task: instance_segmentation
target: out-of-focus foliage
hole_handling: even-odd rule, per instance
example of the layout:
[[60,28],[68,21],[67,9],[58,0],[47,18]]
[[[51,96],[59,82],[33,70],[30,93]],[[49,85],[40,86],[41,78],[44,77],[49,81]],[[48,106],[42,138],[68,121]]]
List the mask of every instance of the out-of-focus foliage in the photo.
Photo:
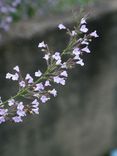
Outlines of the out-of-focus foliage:
[[[62,12],[70,9],[80,5],[84,5],[88,3],[89,2],[95,1],[93,0],[19,0],[21,1],[19,5],[18,5],[16,9],[17,9],[16,11],[11,13],[10,15],[12,16],[15,21],[16,21],[22,18],[22,17],[25,18],[34,16],[36,14],[41,15],[39,16],[46,15],[48,12],[61,13],[62,10]],[[14,1],[18,1],[16,0],[4,0],[3,2],[7,7],[7,5],[11,5]],[[1,13],[0,18],[2,15]]]
[[84,5],[85,5],[89,2],[96,1],[94,0],[0,0],[0,32],[4,31],[8,31],[12,22],[16,22],[22,19],[25,19],[30,18],[35,16],[40,17],[47,16],[50,14],[62,14],[66,11],[72,10],[78,6],[78,7]]

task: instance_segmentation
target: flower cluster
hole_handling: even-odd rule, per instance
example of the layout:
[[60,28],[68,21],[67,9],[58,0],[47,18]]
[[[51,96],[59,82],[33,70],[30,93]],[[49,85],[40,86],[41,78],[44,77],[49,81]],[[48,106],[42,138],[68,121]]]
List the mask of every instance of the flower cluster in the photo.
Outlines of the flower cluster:
[[[8,120],[14,121],[16,123],[22,122],[24,117],[28,114],[39,114],[39,106],[41,103],[44,104],[49,100],[50,100],[52,96],[55,97],[57,96],[57,91],[53,86],[54,83],[59,84],[64,86],[66,84],[66,80],[68,77],[68,69],[70,69],[74,67],[74,66],[78,64],[82,66],[84,66],[84,64],[82,56],[84,53],[90,53],[90,51],[88,47],[93,38],[97,38],[98,36],[96,32],[96,31],[90,33],[87,31],[89,31],[86,24],[87,24],[85,18],[82,18],[80,23],[78,27],[73,30],[71,30],[67,28],[63,24],[59,24],[58,27],[61,31],[67,31],[70,37],[70,40],[67,47],[61,52],[55,51],[57,52],[51,52],[48,46],[43,40],[40,44],[39,42],[38,48],[40,48],[43,53],[43,59],[46,61],[47,65],[47,70],[43,73],[38,69],[34,74],[34,79],[28,72],[24,78],[23,78],[21,74],[20,68],[17,66],[13,68],[14,72],[15,73],[7,73],[6,75],[6,79],[11,79],[9,80],[17,81],[19,86],[19,90],[17,94],[11,98],[6,101],[2,102],[2,100],[0,100],[0,123],[2,123]],[[63,60],[63,56],[66,55],[68,56],[64,58],[64,62]],[[80,30],[78,29],[80,26]]]
[[18,5],[21,3],[21,0],[15,0],[10,3],[6,2],[3,0],[1,0],[0,3],[0,30],[7,31],[9,30],[10,24],[11,24],[13,20],[12,13],[15,13],[17,10]]

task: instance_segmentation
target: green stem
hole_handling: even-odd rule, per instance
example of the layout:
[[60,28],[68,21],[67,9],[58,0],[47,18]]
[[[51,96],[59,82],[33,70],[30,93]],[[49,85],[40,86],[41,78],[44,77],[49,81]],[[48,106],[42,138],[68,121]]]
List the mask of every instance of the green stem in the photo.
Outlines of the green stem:
[[[4,106],[2,105],[7,104],[10,99],[16,99],[18,97],[22,97],[24,94],[25,96],[25,94],[30,88],[31,87],[33,86],[27,86],[27,87],[22,89],[15,95],[8,99],[2,103],[1,102],[0,106]],[[51,72],[56,69],[57,66],[55,62],[54,62],[49,66],[51,67],[48,67],[44,74],[41,76],[43,77],[41,77],[34,82],[36,84],[40,82],[41,80],[46,79],[49,77],[45,76]],[[68,46],[67,46],[65,50],[64,49],[61,55],[62,56],[68,53],[66,52],[69,51],[72,49],[74,42],[76,42],[76,38],[73,38],[70,42]]]

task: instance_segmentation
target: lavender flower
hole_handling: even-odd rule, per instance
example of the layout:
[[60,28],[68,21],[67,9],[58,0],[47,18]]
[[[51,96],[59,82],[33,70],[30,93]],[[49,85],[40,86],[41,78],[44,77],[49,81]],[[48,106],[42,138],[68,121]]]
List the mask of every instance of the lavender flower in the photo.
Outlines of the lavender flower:
[[2,116],[0,116],[0,124],[4,122],[5,122],[5,118]]
[[12,120],[16,123],[22,122],[23,121],[21,117],[22,116],[16,116],[12,117]]
[[84,52],[89,53],[90,53],[90,51],[88,47],[87,46],[81,50]]
[[23,81],[20,81],[19,84],[20,87],[24,88],[26,85],[27,84]]
[[41,99],[42,103],[46,103],[50,98],[49,98],[44,95],[42,97],[41,95],[40,101]]
[[60,30],[65,29],[67,28],[62,24],[59,24],[58,27]]
[[48,92],[54,96],[54,97],[57,96],[57,92],[54,88],[53,90],[51,90]]
[[100,36],[97,35],[96,29],[94,32],[90,33],[90,37],[91,36],[96,38]]
[[8,104],[9,106],[13,106],[15,104],[15,100],[14,99],[10,99],[9,101],[8,99]]
[[38,77],[39,77],[43,74],[42,73],[39,69],[36,73],[35,71],[35,76]]
[[86,19],[84,18],[82,18],[80,24],[83,25],[81,24],[86,24]]
[[[82,17],[80,24],[80,31],[82,34],[82,38],[78,38],[78,30],[79,26],[73,30],[71,31],[62,24],[59,24],[58,28],[61,30],[62,29],[66,29],[71,39],[70,42],[66,48],[67,49],[64,49],[62,53],[58,52],[51,52],[49,49],[48,45],[43,42],[45,41],[43,41],[37,45],[43,51],[44,55],[44,57],[42,57],[46,60],[47,66],[47,70],[43,73],[39,70],[34,73],[34,75],[38,79],[34,81],[30,74],[26,74],[25,78],[22,77],[20,70],[18,65],[13,68],[15,72],[14,74],[8,73],[6,75],[6,79],[10,79],[14,81],[18,81],[19,89],[18,93],[11,98],[4,102],[3,102],[0,97],[0,124],[4,122],[6,122],[6,120],[11,120],[16,123],[22,122],[24,117],[28,114],[39,114],[39,104],[42,103],[46,103],[52,96],[55,97],[57,96],[57,91],[56,89],[52,87],[54,83],[59,85],[65,85],[66,84],[66,80],[68,77],[68,69],[72,69],[75,65],[79,65],[84,66],[83,55],[85,53],[90,53],[88,46],[92,40],[92,38],[97,38],[98,36],[96,30],[88,34],[88,29],[86,26],[86,19]],[[63,55],[67,55],[67,59],[63,62],[63,58],[62,57]],[[2,8],[2,13],[8,11],[4,8]],[[20,97],[23,101],[18,101],[16,100]],[[18,1],[12,5],[16,6],[15,5],[20,2]],[[10,22],[10,17],[6,20]],[[26,100],[28,97],[28,101]]]
[[86,25],[82,25],[80,29],[80,31],[84,33],[88,32],[88,27],[87,29]]
[[47,46],[44,42],[43,40],[41,43],[39,43],[38,47],[41,48],[46,48]]
[[64,78],[58,77],[60,76],[56,76],[54,77],[53,78],[53,79],[55,83],[65,85],[65,82]]
[[33,83],[33,78],[29,75],[31,74],[27,74],[25,78],[25,80],[27,80],[29,84],[32,83]]

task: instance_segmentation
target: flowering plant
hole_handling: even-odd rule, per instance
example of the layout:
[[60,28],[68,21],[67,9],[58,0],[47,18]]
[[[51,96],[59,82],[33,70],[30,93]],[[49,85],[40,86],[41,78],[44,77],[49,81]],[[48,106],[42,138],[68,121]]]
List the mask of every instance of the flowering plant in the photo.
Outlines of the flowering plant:
[[[25,77],[23,79],[19,66],[16,66],[13,68],[14,72],[13,74],[9,73],[6,74],[6,79],[8,79],[19,82],[18,83],[19,89],[17,93],[17,94],[5,101],[0,100],[0,123],[2,123],[9,120],[18,123],[23,121],[23,117],[24,117],[28,114],[39,114],[39,105],[47,102],[52,96],[56,97],[57,95],[57,91],[54,87],[53,89],[53,84],[56,83],[61,85],[65,85],[67,77],[68,77],[68,69],[71,69],[77,65],[85,66],[83,61],[82,56],[85,53],[90,53],[90,51],[88,47],[89,44],[92,40],[92,38],[97,38],[98,36],[96,32],[97,31],[94,31],[90,33],[87,31],[89,31],[86,24],[86,17],[82,18],[79,25],[72,30],[68,29],[67,27],[62,24],[58,24],[58,28],[63,31],[63,30],[67,32],[70,37],[70,40],[66,48],[61,52],[55,51],[57,52],[51,52],[47,44],[43,41],[39,43],[38,48],[40,48],[44,54],[43,60],[44,59],[45,60],[47,64],[47,68],[45,72],[43,73],[39,70],[35,72],[35,81],[28,72]],[[63,59],[64,56],[68,56],[66,57]]]
[[0,3],[0,31],[8,31],[11,23],[12,23],[13,19],[12,14],[16,13],[17,11],[17,9],[21,2],[21,0],[14,0],[10,3],[9,1],[9,3],[5,1],[1,0]]

